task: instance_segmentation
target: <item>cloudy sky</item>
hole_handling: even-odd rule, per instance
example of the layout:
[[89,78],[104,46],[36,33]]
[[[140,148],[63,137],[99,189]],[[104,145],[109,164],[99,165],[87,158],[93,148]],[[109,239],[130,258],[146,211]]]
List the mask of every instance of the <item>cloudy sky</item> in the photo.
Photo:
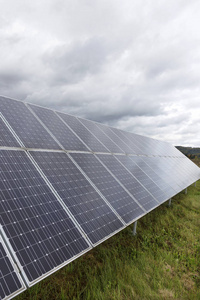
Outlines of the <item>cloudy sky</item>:
[[0,0],[0,55],[1,59],[0,68],[0,94],[44,106],[108,124],[132,132],[168,141],[176,145],[200,146],[200,1],[176,0],[65,0]]

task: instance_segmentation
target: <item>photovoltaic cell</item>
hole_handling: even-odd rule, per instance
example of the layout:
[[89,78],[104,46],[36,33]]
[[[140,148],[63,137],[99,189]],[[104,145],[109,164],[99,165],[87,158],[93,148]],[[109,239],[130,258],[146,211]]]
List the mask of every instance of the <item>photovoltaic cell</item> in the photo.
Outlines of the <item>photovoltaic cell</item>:
[[[121,138],[125,144],[126,143],[132,150],[132,154],[141,155],[145,155],[146,153],[144,145],[137,141],[136,135],[133,135],[135,134],[125,132],[125,131],[114,128],[112,128],[110,129]],[[131,139],[130,137],[131,135]]]
[[123,219],[127,223],[132,222],[138,217],[143,214],[143,210],[140,207],[134,200],[106,169],[93,154],[86,154],[72,153],[70,154],[77,163],[99,190],[107,200],[117,212]]
[[32,105],[29,105],[34,112],[45,125],[61,144],[62,145],[64,149],[69,150],[84,151],[88,151],[88,149],[81,141],[60,119],[55,113],[54,111],[36,106]]
[[21,280],[20,275],[16,273],[15,268],[14,270],[13,262],[5,247],[5,245],[0,236],[0,298],[1,300],[5,299],[9,299],[26,289],[25,288],[25,287]]
[[116,144],[126,153],[134,153],[133,149],[126,144],[128,143],[126,143],[122,140],[118,134],[118,133],[115,134],[109,127],[102,124],[96,123],[96,124],[100,130],[101,130]]
[[79,118],[78,118],[81,122],[81,123],[85,125],[88,129],[94,136],[98,137],[98,140],[101,141],[102,144],[113,153],[124,153],[124,151],[116,144],[105,134],[101,131],[95,123],[91,121]]
[[158,203],[152,196],[140,183],[133,175],[129,173],[126,169],[114,156],[106,155],[98,155],[98,157],[104,164],[112,173],[124,186],[134,197],[142,207],[143,207],[144,211],[148,211],[152,209],[158,205]]
[[21,140],[26,147],[31,148],[54,149],[61,149],[58,145],[54,140],[29,110],[23,102],[13,100],[0,96],[0,111],[4,117]]
[[175,170],[171,170],[171,173],[167,173],[166,168],[167,166],[166,161],[165,163],[162,157],[161,159],[158,157],[143,157],[143,160],[153,169],[155,173],[161,177],[161,178],[165,183],[168,188],[168,195],[170,199],[172,197],[180,191],[180,189],[177,184],[177,174],[173,171]]
[[157,199],[158,202],[162,202],[166,197],[163,195],[163,191],[148,177],[134,161],[135,158],[138,158],[134,156],[126,157],[128,156],[117,156],[117,158],[129,171],[148,191],[156,199]]
[[106,203],[95,190],[93,186],[88,181],[65,153],[37,152],[31,152],[32,155],[57,192],[89,238],[94,244],[106,238],[113,233],[123,227],[122,223]]
[[10,131],[4,123],[0,117],[0,146],[13,147],[20,147],[20,145],[19,144]]
[[[138,159],[135,157],[134,161],[143,172],[148,175],[151,179],[160,189],[159,197],[157,199],[161,202],[168,200],[170,197],[174,192],[174,190],[168,185],[166,183],[159,175],[160,174],[156,174],[154,170],[145,162],[145,157],[138,157]],[[172,189],[172,193],[171,195],[171,191]]]
[[132,152],[131,153],[135,155],[140,155],[145,154],[145,152],[142,146],[142,148],[141,149],[141,145],[140,143],[138,144],[136,139],[136,141],[132,141],[124,134],[127,133],[122,130],[120,130],[116,128],[111,128],[111,129],[116,135],[120,137],[120,139],[132,149]]
[[87,243],[68,215],[49,188],[24,151],[1,150],[0,153],[0,222],[15,253],[30,283],[40,278],[49,272],[55,271],[60,266],[89,248]]
[[109,152],[109,150],[103,146],[101,142],[83,125],[76,117],[61,113],[58,113],[58,114],[70,127],[83,141],[92,151],[97,152]]
[[182,171],[184,175],[181,175],[184,177],[185,183],[188,178],[187,184],[189,181],[189,184],[193,183],[199,179],[199,172],[200,174],[199,167],[195,164],[191,164],[190,159],[189,161],[186,157],[182,157],[184,158],[181,158],[180,163],[178,165],[181,170],[181,173]]

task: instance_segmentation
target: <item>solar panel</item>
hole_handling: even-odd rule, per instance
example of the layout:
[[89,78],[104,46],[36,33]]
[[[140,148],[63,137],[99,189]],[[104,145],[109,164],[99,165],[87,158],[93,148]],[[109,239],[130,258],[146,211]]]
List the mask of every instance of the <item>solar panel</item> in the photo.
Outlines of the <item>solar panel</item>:
[[102,132],[94,122],[87,120],[78,118],[82,124],[86,126],[86,127],[93,135],[98,137],[98,139],[110,152],[115,153],[124,153],[124,151],[115,143],[103,132]]
[[154,171],[157,174],[163,179],[166,185],[167,186],[168,186],[170,198],[176,194],[181,191],[181,189],[179,185],[180,184],[180,180],[178,181],[176,180],[177,176],[176,178],[177,175],[174,169],[170,168],[170,172],[168,171],[167,171],[169,167],[168,164],[169,160],[164,161],[164,157],[160,158],[161,157],[145,157],[144,160]]
[[[154,169],[149,166],[145,161],[145,158],[147,157],[143,157],[139,156],[141,157],[134,157],[134,161],[143,172],[148,175],[149,178],[158,186],[161,191],[159,193],[160,197],[157,199],[161,202],[166,200],[169,199],[174,192],[174,191],[159,175],[159,173],[155,173]],[[159,200],[159,199],[160,198],[162,199]]]
[[20,293],[26,289],[24,284],[19,273],[19,272],[16,271],[16,266],[15,268],[14,263],[1,237],[0,238],[0,298],[1,300],[10,299]]
[[54,111],[36,106],[34,105],[28,105],[45,125],[59,142],[60,143],[62,148],[68,150],[84,151],[88,151],[88,149],[81,141],[60,119],[55,113]]
[[119,219],[97,192],[93,186],[88,181],[65,153],[37,152],[31,152],[31,154],[37,163],[64,202],[93,244],[97,243],[124,227],[123,223]]
[[[145,211],[149,211],[157,206],[158,206],[158,202],[140,182],[118,161],[116,157],[108,155],[105,155],[101,154],[103,155],[98,155],[98,157],[101,161],[123,185],[134,197],[137,201],[142,207]],[[121,155],[117,156],[121,158]]]
[[16,139],[15,139],[13,135],[8,128],[4,123],[0,117],[0,146],[11,147],[18,147],[20,146]]
[[79,231],[76,226],[43,179],[25,152],[21,151],[4,150],[0,150],[0,184],[1,188],[0,195],[0,221],[9,241],[28,280],[30,285],[61,266],[69,260],[73,259],[90,248],[88,244]]
[[129,138],[127,132],[125,132],[122,130],[120,130],[115,128],[111,128],[111,129],[116,135],[120,137],[121,140],[129,146],[132,150],[131,154],[142,155],[146,155],[146,153],[144,145],[140,145],[142,144],[138,142],[137,139],[134,139],[135,134],[129,134],[132,136],[132,140],[130,137]]
[[134,157],[118,156],[117,158],[130,173],[140,182],[157,201],[157,203],[162,202],[164,201],[162,200],[166,200],[166,196],[164,195],[162,190],[153,182],[153,180],[147,176],[135,162],[134,164]]
[[30,148],[55,149],[60,149],[60,147],[34,116],[25,105],[23,102],[10,100],[11,99],[0,96],[0,111],[6,120],[14,130],[23,143],[25,147]]
[[128,223],[133,222],[135,219],[144,214],[144,211],[138,204],[134,199],[120,184],[111,174],[101,163],[93,154],[71,153],[72,157],[77,163],[107,200],[113,207],[125,222]]
[[131,147],[129,147],[129,145],[122,140],[119,136],[119,135],[114,133],[109,127],[102,124],[96,123],[96,126],[103,132],[117,145],[126,153],[134,153]]
[[125,227],[135,221],[191,184],[200,179],[200,169],[174,147],[167,142],[159,141],[93,122],[4,97],[0,97],[0,299],[9,299],[88,251]]
[[58,114],[62,119],[65,123],[67,123],[70,127],[84,142],[90,149],[91,150],[95,152],[109,152],[109,150],[105,147],[103,145],[85,126],[79,121],[76,117],[61,113],[58,113]]

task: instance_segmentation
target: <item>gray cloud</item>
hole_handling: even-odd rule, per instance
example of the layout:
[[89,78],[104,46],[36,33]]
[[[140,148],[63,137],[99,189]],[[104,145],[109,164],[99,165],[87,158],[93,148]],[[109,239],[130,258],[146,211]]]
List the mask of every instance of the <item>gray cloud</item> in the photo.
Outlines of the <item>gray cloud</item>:
[[200,5],[199,1],[189,2],[185,0],[169,1],[136,1],[104,0],[91,1],[87,0],[80,1],[60,0],[38,1],[33,2],[21,0],[7,1],[0,0],[1,9],[0,26],[0,50],[1,58],[0,75],[1,93],[5,95],[101,122],[137,133],[169,141],[173,144],[199,146],[200,135],[198,130],[200,109],[199,98],[200,63],[199,26],[199,13]]

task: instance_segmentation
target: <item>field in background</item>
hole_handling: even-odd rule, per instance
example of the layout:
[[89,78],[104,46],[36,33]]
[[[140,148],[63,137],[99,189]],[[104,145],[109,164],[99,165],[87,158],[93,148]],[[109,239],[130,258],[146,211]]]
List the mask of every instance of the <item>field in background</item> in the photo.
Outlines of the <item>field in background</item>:
[[83,299],[99,300],[124,299],[200,299],[200,181],[198,181],[196,187],[192,186],[188,188],[188,194],[186,195],[182,192],[173,198],[171,208],[165,203],[138,221],[137,233],[136,237],[132,235],[132,226],[130,226],[94,249],[25,292],[15,298],[16,300],[23,299],[68,299],[72,300]]

